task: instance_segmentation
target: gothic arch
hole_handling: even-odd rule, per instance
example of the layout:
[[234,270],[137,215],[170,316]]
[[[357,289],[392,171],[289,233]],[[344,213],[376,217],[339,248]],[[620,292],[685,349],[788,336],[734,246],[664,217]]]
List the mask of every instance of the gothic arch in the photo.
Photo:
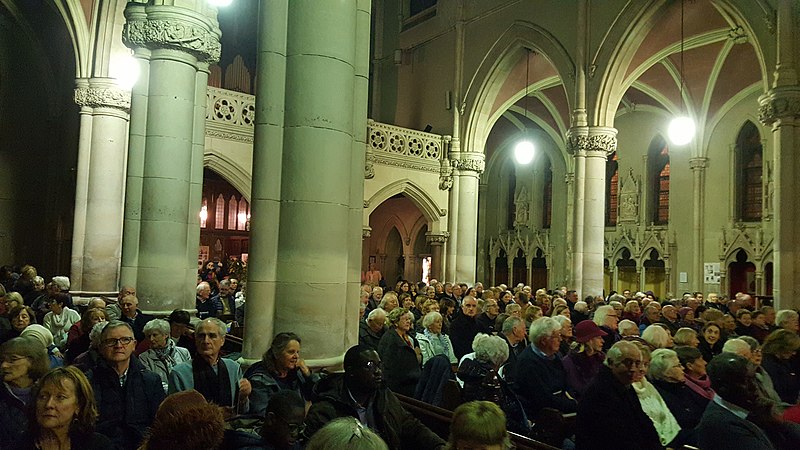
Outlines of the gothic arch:
[[205,152],[203,158],[203,166],[212,170],[221,176],[227,181],[250,203],[251,191],[251,175],[243,168],[229,159],[218,153],[214,152]]
[[382,226],[372,238],[376,238],[377,243],[376,248],[379,253],[385,254],[386,250],[386,243],[389,235],[392,229],[396,229],[400,235],[403,253],[405,254],[408,246],[412,235],[408,232],[400,218],[395,215],[391,215],[387,221]]
[[[499,114],[494,114],[493,108],[494,100],[504,81],[516,62],[515,53],[522,49],[534,49],[543,54],[554,67],[567,93],[568,102],[572,101],[569,93],[574,82],[575,65],[565,48],[553,35],[546,30],[529,22],[517,21],[504,31],[488,51],[473,75],[464,93],[461,108],[466,109],[465,114],[463,135],[464,149],[484,153],[484,147],[490,131]],[[492,121],[492,115],[497,116]]]
[[366,203],[365,217],[367,217],[382,203],[393,196],[399,194],[403,194],[411,200],[423,214],[429,225],[429,231],[434,232],[440,232],[440,209],[432,198],[427,193],[411,180],[407,179],[401,179],[387,185],[376,192]]

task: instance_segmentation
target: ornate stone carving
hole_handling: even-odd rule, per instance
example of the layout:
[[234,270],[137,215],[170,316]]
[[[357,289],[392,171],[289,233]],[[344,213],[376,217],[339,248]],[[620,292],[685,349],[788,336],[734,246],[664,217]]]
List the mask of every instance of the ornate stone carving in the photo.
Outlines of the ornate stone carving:
[[253,138],[252,129],[249,134],[247,133],[236,133],[223,131],[215,129],[212,127],[206,126],[205,135],[208,136],[222,139],[235,141],[249,143],[253,143],[254,139]]
[[369,208],[370,202],[368,200],[364,200],[363,203],[363,208],[365,209]]
[[96,107],[105,107],[118,109],[128,113],[130,110],[130,92],[114,87],[106,86],[108,87],[79,87],[74,90],[74,100],[77,105],[95,108]]
[[368,120],[367,141],[368,148],[374,151],[408,156],[416,158],[431,160],[437,160],[442,156],[443,136],[376,122]]
[[374,169],[374,161],[375,159],[371,151],[367,151],[365,161],[364,179],[370,179],[374,178],[375,174]]
[[370,238],[371,236],[371,231],[372,231],[371,227],[363,227],[362,230],[362,239]]
[[441,161],[440,175],[439,182],[439,190],[451,190],[453,183],[453,169],[450,164],[449,159],[443,158]]
[[513,224],[515,229],[519,229],[528,226],[530,217],[529,210],[529,197],[527,189],[523,185],[514,199],[515,207],[514,222]]
[[740,26],[736,26],[736,27],[729,30],[728,34],[728,38],[733,41],[737,44],[742,44],[747,42],[748,38],[746,34],[744,29]]
[[482,154],[474,154],[463,155],[463,159],[454,160],[450,161],[454,168],[463,171],[471,171],[475,172],[479,174],[483,173],[485,166],[485,162]]
[[759,120],[766,125],[771,125],[779,119],[795,119],[800,118],[800,88],[794,87],[776,88],[761,96],[759,99],[760,106],[759,111]]
[[566,138],[567,150],[572,154],[577,154],[589,152],[601,152],[608,156],[616,150],[617,146],[616,130],[608,127],[576,127],[568,130]]
[[689,165],[691,170],[696,171],[704,171],[707,166],[708,158],[701,157],[689,158]]
[[199,60],[211,63],[219,61],[221,49],[219,29],[215,26],[213,28],[177,18],[171,18],[170,20],[160,19],[132,20],[127,21],[123,29],[123,42],[130,48],[143,47],[151,49],[159,49],[164,48],[178,50],[192,54]]
[[433,245],[443,245],[448,241],[450,233],[446,232],[437,233],[428,232],[426,235],[426,243]]
[[447,216],[448,212],[448,210],[446,209],[440,209],[439,212],[440,216],[443,217]]
[[619,202],[619,223],[639,223],[640,185],[638,178],[634,174],[631,168],[627,176],[623,181],[620,189]]

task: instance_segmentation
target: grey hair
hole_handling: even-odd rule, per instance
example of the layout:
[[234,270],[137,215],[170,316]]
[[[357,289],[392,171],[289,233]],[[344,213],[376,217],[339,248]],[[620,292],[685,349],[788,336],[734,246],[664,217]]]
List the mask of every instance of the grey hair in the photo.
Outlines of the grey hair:
[[386,318],[386,312],[384,309],[380,308],[376,308],[369,313],[366,320],[371,321],[381,318],[381,317]]
[[572,324],[571,318],[561,315],[551,317],[554,319],[563,327],[566,323]]
[[153,319],[145,324],[143,328],[143,332],[146,336],[152,332],[157,332],[164,335],[169,336],[170,334],[170,324],[166,320],[160,319]]
[[798,312],[789,309],[779,310],[776,314],[775,323],[778,327],[784,328],[784,323],[792,319],[796,319],[799,317]]
[[478,333],[472,343],[472,347],[475,352],[475,358],[480,361],[489,362],[496,366],[498,366],[506,361],[509,356],[509,351],[508,344],[500,337],[482,333]]
[[134,332],[132,326],[128,323],[123,321],[117,320],[113,320],[109,322],[105,322],[101,334],[101,338],[104,338],[111,329],[118,328],[124,327],[130,330],[133,335]]
[[646,327],[642,333],[641,338],[647,342],[647,343],[656,348],[664,348],[668,345],[669,339],[669,334],[665,329],[658,325],[653,324]]
[[215,325],[219,328],[220,333],[220,337],[224,337],[227,333],[227,324],[221,320],[215,317],[210,317],[201,321],[195,326],[195,330],[199,330],[200,327],[205,323],[211,323]]
[[550,317],[542,317],[536,320],[530,325],[529,336],[530,342],[535,345],[545,336],[551,336],[555,333],[560,331],[562,327],[556,320]]
[[196,293],[200,294],[201,289],[208,288],[210,289],[210,284],[207,282],[203,281],[199,283],[196,288]]
[[665,380],[664,375],[670,368],[674,366],[676,360],[679,362],[678,354],[673,350],[664,348],[659,348],[651,353],[651,360],[648,372],[648,377],[657,380]]
[[90,347],[94,348],[98,348],[102,339],[102,333],[104,329],[108,322],[99,322],[93,326],[89,333]]
[[727,340],[723,346],[722,352],[734,353],[739,354],[743,356],[741,352],[744,351],[751,352],[751,346],[744,340],[737,338]]
[[[106,305],[106,301],[103,298],[99,297],[94,297],[88,302],[87,307],[87,309],[98,308],[105,308],[107,304]],[[98,302],[102,302],[102,306],[92,306],[98,304]]]
[[578,311],[579,312],[587,312],[588,310],[588,304],[584,301],[580,300],[582,301],[577,301],[574,306],[574,310]]
[[618,329],[620,333],[621,334],[622,334],[629,329],[636,330],[636,334],[638,335],[639,334],[638,329],[638,327],[635,322],[632,321],[628,319],[623,319],[618,325]]
[[737,339],[741,340],[747,343],[750,347],[751,352],[755,351],[756,350],[760,347],[760,344],[757,339],[756,339],[751,336],[744,335],[746,336],[741,336]]
[[642,356],[641,350],[632,342],[623,340],[616,343],[610,348],[606,354],[606,358],[604,364],[607,366],[621,362],[624,358],[623,357],[626,350],[630,351],[634,351]]
[[597,308],[594,315],[593,321],[599,326],[604,326],[605,324],[606,318],[608,314],[615,311],[614,307],[610,305],[604,305]]
[[430,325],[431,325],[437,321],[442,321],[442,315],[438,312],[432,311],[428,313],[423,317],[422,324],[423,328],[428,329]]
[[362,425],[359,421],[352,417],[342,417],[333,420],[327,424],[314,434],[306,447],[306,450],[323,450],[339,448],[347,448],[353,450],[388,450],[388,446],[379,435]]
[[54,276],[51,281],[62,291],[69,291],[70,289],[70,280],[68,277],[64,276]]
[[520,324],[524,325],[524,321],[522,318],[515,316],[510,316],[503,321],[502,329],[502,333],[507,335],[511,333],[514,327],[518,326]]
[[622,303],[626,301],[627,299],[623,295],[619,294],[613,294],[609,299],[609,303],[612,302],[617,302]]
[[38,275],[32,279],[32,281],[33,283],[38,284],[43,284],[44,282],[44,278]]
[[391,291],[384,294],[379,305],[380,308],[385,309],[385,307],[388,301],[392,298],[398,302],[398,306],[400,306],[397,294],[392,291]]
[[694,329],[687,327],[683,327],[678,329],[673,337],[673,340],[676,345],[689,345],[689,341],[692,336],[697,337],[698,333]]
[[220,287],[221,286],[230,287],[231,281],[227,279],[224,279],[219,282]]

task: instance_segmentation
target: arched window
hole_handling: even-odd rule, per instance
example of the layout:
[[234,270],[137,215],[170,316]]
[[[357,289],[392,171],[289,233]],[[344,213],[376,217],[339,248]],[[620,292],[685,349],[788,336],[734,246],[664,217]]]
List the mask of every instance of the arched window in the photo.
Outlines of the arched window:
[[542,202],[543,222],[542,227],[546,229],[551,227],[552,215],[552,201],[553,179],[552,165],[548,157],[545,162],[544,173],[543,171],[544,176],[543,197]]
[[225,202],[224,198],[221,193],[217,198],[215,204],[215,229],[224,229]]
[[516,188],[516,169],[513,163],[509,163],[508,178],[507,210],[507,229],[513,229],[515,220],[516,208],[515,202]]
[[206,228],[207,224],[208,212],[208,201],[206,197],[204,197],[203,196],[201,209],[199,219],[200,217],[200,224],[201,228]]
[[616,226],[617,222],[618,210],[619,176],[619,168],[617,156],[617,152],[613,152],[611,156],[608,157],[606,168],[606,196],[605,219],[605,226]]
[[735,189],[736,193],[736,216],[739,221],[760,221],[762,217],[762,203],[763,185],[762,181],[763,169],[763,157],[760,137],[757,127],[748,120],[742,127],[738,134],[735,153],[736,163]]
[[232,195],[230,198],[228,205],[228,215],[227,230],[236,230],[238,209],[238,203],[236,198]]
[[246,200],[242,199],[239,203],[239,208],[237,218],[237,230],[242,231],[246,231],[246,223],[249,219],[250,216],[249,211],[249,206]]
[[667,143],[661,136],[656,136],[651,143],[648,153],[648,178],[650,189],[650,212],[651,221],[655,224],[667,224],[669,220],[670,167],[669,151]]

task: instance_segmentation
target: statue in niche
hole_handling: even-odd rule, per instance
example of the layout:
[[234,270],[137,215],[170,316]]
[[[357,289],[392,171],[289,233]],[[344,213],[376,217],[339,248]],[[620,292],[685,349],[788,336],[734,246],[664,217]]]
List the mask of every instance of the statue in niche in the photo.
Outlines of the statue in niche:
[[528,226],[530,216],[529,209],[529,203],[528,194],[526,188],[523,186],[520,190],[515,199],[515,206],[514,227],[517,229]]
[[619,197],[619,222],[629,222],[638,223],[640,196],[639,182],[635,176],[631,168],[621,187]]
[[775,186],[773,174],[773,168],[771,162],[766,162],[766,169],[767,173],[766,182],[765,197],[764,201],[765,217],[767,218],[771,218],[773,213],[774,197]]

